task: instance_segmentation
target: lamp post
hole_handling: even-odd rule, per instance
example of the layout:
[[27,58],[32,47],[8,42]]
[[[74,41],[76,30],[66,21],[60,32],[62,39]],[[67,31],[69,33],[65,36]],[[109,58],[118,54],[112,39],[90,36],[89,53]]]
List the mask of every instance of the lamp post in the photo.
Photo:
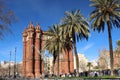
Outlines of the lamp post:
[[14,79],[16,76],[16,46],[15,48],[15,52],[14,63],[15,61],[14,66]]
[[10,50],[10,54],[9,63],[9,78],[10,76],[11,66],[10,61],[11,63],[11,52]]

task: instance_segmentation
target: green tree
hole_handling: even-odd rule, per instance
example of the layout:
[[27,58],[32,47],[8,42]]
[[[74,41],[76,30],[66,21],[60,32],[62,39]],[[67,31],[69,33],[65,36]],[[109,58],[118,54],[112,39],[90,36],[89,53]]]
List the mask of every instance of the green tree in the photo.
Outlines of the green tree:
[[67,33],[68,37],[65,38],[68,38],[69,37],[70,40],[68,41],[72,41],[74,50],[74,52],[76,59],[76,67],[78,72],[79,70],[79,62],[77,54],[76,41],[82,40],[84,38],[88,39],[89,32],[88,23],[84,17],[84,16],[80,14],[80,10],[76,10],[71,12],[67,11],[65,13],[65,18],[62,19],[62,26],[64,30],[64,35],[66,35]]
[[5,0],[0,0],[0,39],[2,39],[3,38],[5,33],[7,32],[11,32],[10,28],[9,27],[12,23],[17,21],[17,19],[13,12],[12,10],[11,12],[10,8],[9,10],[5,3],[7,1]]
[[94,10],[91,12],[90,17],[91,25],[93,30],[95,31],[97,30],[98,32],[103,31],[104,31],[105,26],[105,22],[107,24],[108,32],[109,46],[110,52],[110,56],[111,72],[111,77],[113,74],[113,63],[114,65],[113,56],[113,52],[112,41],[112,37],[111,33],[112,27],[113,26],[117,28],[120,28],[120,0],[89,0],[91,1],[91,5],[90,6],[94,7]]
[[120,53],[120,40],[119,40],[116,42],[117,46],[115,50],[115,52]]
[[117,41],[117,46],[120,46],[120,40]]
[[93,66],[91,62],[88,62],[87,67],[88,65],[89,71],[89,73],[92,66]]

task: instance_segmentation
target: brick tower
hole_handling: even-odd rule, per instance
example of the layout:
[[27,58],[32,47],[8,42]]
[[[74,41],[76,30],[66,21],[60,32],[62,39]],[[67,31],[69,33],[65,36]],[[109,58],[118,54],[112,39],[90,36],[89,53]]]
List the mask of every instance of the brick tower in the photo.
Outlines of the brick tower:
[[[45,39],[47,39],[45,36],[46,32],[41,30],[40,27],[39,23],[35,28],[31,22],[28,27],[28,28],[23,31],[23,59],[22,74],[25,77],[40,77],[41,75],[44,71],[44,61],[42,59],[42,55],[41,57],[40,51],[43,50],[44,44]],[[66,74],[74,71],[74,67],[72,49],[71,50],[66,52],[66,51],[63,50],[62,57],[64,58],[60,58],[59,63],[59,74],[66,73]],[[56,74],[58,69],[56,68],[58,67],[57,64],[57,59],[56,59],[54,67],[54,73]]]
[[41,59],[41,54],[40,56],[39,52],[41,49],[42,43],[41,39],[42,41],[41,37],[42,33],[41,35],[42,31],[41,32],[40,27],[38,24],[35,29],[32,23],[30,23],[27,30],[26,28],[23,33],[23,46],[24,44],[23,49],[23,65],[22,72],[23,76],[28,77],[40,77],[41,74],[43,70],[42,71],[43,67],[42,69],[42,63],[43,63]]

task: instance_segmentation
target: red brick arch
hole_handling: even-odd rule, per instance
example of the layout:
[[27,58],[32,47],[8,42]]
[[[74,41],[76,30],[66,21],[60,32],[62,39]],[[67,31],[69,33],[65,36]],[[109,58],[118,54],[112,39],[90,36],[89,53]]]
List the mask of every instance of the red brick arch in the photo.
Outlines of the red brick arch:
[[[44,62],[41,58],[41,56],[38,51],[39,50],[36,50],[39,49],[40,50],[42,50],[44,47],[44,43],[45,39],[44,35],[47,33],[45,32],[40,29],[40,25],[37,25],[35,28],[32,23],[30,23],[27,29],[24,30],[23,35],[23,60],[22,75],[25,77],[40,77],[41,75],[44,71]],[[63,54],[62,52],[64,58],[65,59],[59,60],[59,72],[60,70],[59,74],[66,73],[66,74],[70,72],[74,72],[74,63],[73,59],[72,48],[69,52],[65,52],[63,49]],[[57,65],[57,60],[56,58],[54,69],[54,73],[57,73],[57,70],[56,70],[58,66]],[[36,46],[34,47],[32,47],[33,45]],[[37,48],[37,49],[36,49],[35,48],[36,47]]]

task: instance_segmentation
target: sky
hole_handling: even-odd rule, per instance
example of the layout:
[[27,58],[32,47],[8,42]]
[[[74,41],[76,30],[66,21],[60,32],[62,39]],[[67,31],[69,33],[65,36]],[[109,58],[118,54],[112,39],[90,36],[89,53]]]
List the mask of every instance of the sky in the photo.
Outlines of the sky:
[[[90,12],[95,8],[89,6],[90,4],[89,0],[7,0],[7,1],[6,5],[12,10],[13,10],[18,19],[18,22],[12,24],[10,27],[13,33],[14,34],[7,33],[3,40],[0,40],[0,61],[6,60],[4,61],[9,61],[9,56],[11,50],[11,58],[14,62],[15,52],[15,47],[17,48],[16,53],[16,61],[18,62],[22,61],[23,51],[22,33],[26,26],[27,28],[29,24],[32,21],[35,27],[37,23],[41,23],[40,24],[42,30],[47,30],[48,28],[48,26],[52,26],[54,24],[59,24],[60,20],[65,17],[65,11],[71,11],[76,9],[80,9],[82,14],[83,14],[88,20]],[[88,61],[97,60],[97,59],[99,55],[99,50],[103,50],[105,47],[108,51],[109,49],[108,37],[107,26],[104,27],[106,27],[104,32],[98,33],[99,32],[94,32],[90,27],[90,35],[88,40],[83,40],[78,42],[77,45],[77,49],[78,53],[81,53],[85,55],[88,60]],[[116,46],[116,41],[120,39],[120,29],[115,29],[117,28],[113,29],[112,29],[113,47],[114,49]]]

